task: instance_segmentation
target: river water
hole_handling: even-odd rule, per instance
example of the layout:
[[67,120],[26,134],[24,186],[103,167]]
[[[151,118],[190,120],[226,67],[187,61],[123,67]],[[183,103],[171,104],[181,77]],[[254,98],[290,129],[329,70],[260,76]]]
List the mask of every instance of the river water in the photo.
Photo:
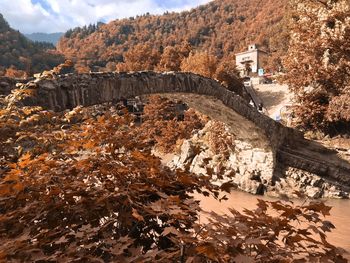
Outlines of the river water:
[[[330,213],[331,215],[326,217],[326,220],[330,221],[334,224],[336,228],[332,232],[327,234],[329,242],[334,245],[343,248],[348,252],[344,256],[350,261],[350,200],[342,200],[332,199],[330,200],[323,200],[327,205],[332,207]],[[228,213],[228,208],[232,207],[241,212],[243,208],[252,209],[256,209],[257,198],[269,201],[275,201],[279,199],[262,196],[255,196],[244,192],[238,191],[234,191],[227,195],[228,199],[229,200],[220,202],[212,198],[208,197],[196,196],[201,202],[201,207],[206,211],[213,211],[219,214]],[[305,200],[291,200],[296,204],[301,204]]]

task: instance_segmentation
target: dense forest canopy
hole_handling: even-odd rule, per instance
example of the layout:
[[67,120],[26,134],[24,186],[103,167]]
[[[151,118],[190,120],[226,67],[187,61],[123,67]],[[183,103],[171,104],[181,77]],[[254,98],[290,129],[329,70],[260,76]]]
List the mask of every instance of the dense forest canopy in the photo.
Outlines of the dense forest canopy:
[[106,24],[91,25],[81,28],[76,28],[68,31],[58,44],[58,48],[67,58],[79,63],[81,68],[99,70],[113,63],[125,62],[125,53],[140,44],[150,46],[161,55],[166,47],[180,45],[188,42],[195,50],[208,52],[220,59],[231,56],[235,53],[246,49],[247,45],[253,43],[259,44],[262,49],[272,53],[270,67],[277,69],[280,65],[278,57],[287,49],[288,38],[283,25],[285,21],[284,16],[286,12],[287,5],[286,1],[278,0],[269,0],[265,1],[259,0],[244,1],[232,0],[217,0],[185,12],[177,13],[166,13],[161,16],[148,14],[127,19],[116,20]]
[[291,3],[293,13],[290,25],[292,36],[287,54],[283,61],[286,71],[284,79],[294,93],[298,104],[295,112],[299,119],[299,123],[306,129],[319,129],[329,134],[349,133],[350,123],[350,15],[350,2],[347,0],[329,1],[307,0],[293,0]]
[[41,42],[32,42],[19,32],[11,28],[0,13],[0,75],[5,75],[11,77],[23,77],[48,69],[50,69],[59,64],[64,60],[62,55],[57,52],[52,44]]

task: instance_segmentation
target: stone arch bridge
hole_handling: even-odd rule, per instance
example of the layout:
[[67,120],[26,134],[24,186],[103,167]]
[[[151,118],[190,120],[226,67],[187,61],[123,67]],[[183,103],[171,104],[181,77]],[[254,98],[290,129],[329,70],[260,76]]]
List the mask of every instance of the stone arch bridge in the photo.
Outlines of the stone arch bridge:
[[243,139],[249,140],[261,148],[269,148],[273,154],[273,169],[274,177],[282,168],[293,167],[318,175],[334,184],[340,185],[348,191],[350,187],[350,164],[337,157],[336,154],[316,143],[304,139],[302,133],[296,130],[288,128],[260,113],[241,97],[225,88],[217,81],[194,74],[169,72],[165,73],[145,72],[136,72],[134,73],[106,73],[70,74],[55,76],[48,75],[29,82],[20,88],[25,89],[36,89],[36,96],[22,101],[23,105],[38,105],[46,109],[57,111],[74,108],[79,105],[86,106],[117,101],[123,98],[129,98],[149,94],[165,94],[180,99],[201,112],[213,118],[223,121],[231,128],[233,133]]

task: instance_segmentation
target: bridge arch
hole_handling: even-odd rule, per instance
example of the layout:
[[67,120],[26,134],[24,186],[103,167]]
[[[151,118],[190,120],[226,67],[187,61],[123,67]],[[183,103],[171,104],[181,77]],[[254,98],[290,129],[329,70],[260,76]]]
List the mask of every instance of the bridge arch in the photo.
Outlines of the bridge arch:
[[[318,175],[350,189],[350,164],[341,160],[324,147],[304,139],[302,133],[294,129],[288,128],[260,113],[240,96],[228,90],[217,81],[192,73],[169,72],[159,73],[146,71],[148,72],[70,74],[55,76],[48,75],[23,85],[23,89],[36,89],[36,96],[23,101],[23,105],[37,105],[50,110],[61,111],[75,107],[79,105],[86,106],[116,101],[121,99],[150,94],[177,94],[185,103],[192,100],[194,108],[200,104],[202,112],[219,120],[221,115],[234,115],[239,118],[236,127],[240,127],[240,120],[250,124],[260,139],[273,153],[274,165],[274,173],[278,172],[281,167],[295,167]],[[223,114],[215,114],[215,110],[209,106],[206,110],[205,101],[214,101],[226,109]]]
[[148,72],[123,73],[102,73],[76,74],[69,74],[57,76],[53,78],[44,78],[27,84],[26,87],[37,89],[37,95],[34,100],[31,100],[30,104],[39,105],[46,109],[57,111],[61,111],[73,108],[79,105],[88,106],[109,102],[117,101],[123,98],[127,98],[149,94],[165,94],[169,93],[194,94],[203,96],[221,101],[227,107],[251,122],[263,132],[274,147],[282,144],[292,136],[302,136],[299,132],[285,127],[266,116],[260,113],[241,97],[233,92],[228,90],[215,80],[191,73],[170,72],[162,73]]

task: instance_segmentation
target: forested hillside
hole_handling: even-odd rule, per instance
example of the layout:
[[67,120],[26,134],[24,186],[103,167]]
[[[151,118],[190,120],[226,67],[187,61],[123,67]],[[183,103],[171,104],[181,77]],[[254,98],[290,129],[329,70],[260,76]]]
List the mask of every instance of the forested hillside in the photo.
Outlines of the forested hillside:
[[64,60],[62,55],[57,52],[52,44],[39,42],[33,42],[29,40],[18,31],[11,28],[0,13],[0,75],[5,75],[11,77],[22,77],[25,75],[43,71],[43,70],[50,69],[59,64]]
[[58,32],[56,33],[39,33],[25,34],[26,37],[33,41],[46,42],[51,43],[54,45],[56,45],[60,38],[64,33]]
[[160,57],[165,47],[179,45],[187,41],[195,49],[206,51],[220,59],[224,57],[231,57],[236,52],[244,50],[249,43],[260,43],[260,47],[272,53],[271,66],[278,67],[279,60],[274,58],[279,58],[281,54],[288,46],[288,33],[283,25],[286,6],[286,1],[280,0],[269,0],[265,1],[259,0],[242,1],[236,0],[217,0],[186,12],[176,13],[166,13],[162,16],[146,15],[134,17],[127,19],[113,21],[108,24],[91,25],[83,28],[77,28],[68,31],[58,44],[58,49],[68,58],[79,63],[81,68],[102,69],[106,67],[113,70],[114,63],[123,62],[125,58],[124,53],[140,44],[152,47],[154,53]]

